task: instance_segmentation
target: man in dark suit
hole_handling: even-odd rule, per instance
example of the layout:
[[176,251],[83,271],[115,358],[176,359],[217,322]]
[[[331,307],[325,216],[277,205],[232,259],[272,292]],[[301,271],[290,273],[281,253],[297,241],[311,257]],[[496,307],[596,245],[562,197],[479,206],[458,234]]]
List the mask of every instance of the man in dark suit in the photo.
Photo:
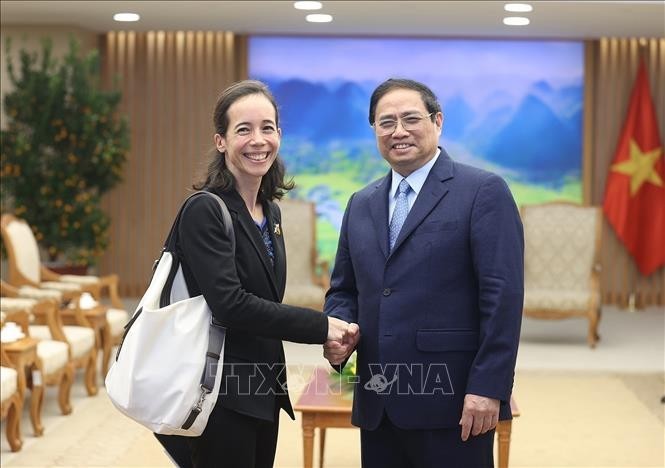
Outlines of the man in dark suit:
[[509,402],[512,389],[523,302],[523,233],[519,214],[506,183],[495,174],[455,162],[438,144],[444,119],[437,98],[427,86],[411,80],[391,79],[381,84],[371,96],[369,120],[375,131],[378,149],[392,169],[388,175],[351,196],[345,211],[330,289],[326,296],[325,313],[359,325],[360,332],[342,343],[326,343],[323,353],[333,365],[343,364],[357,347],[359,380],[355,387],[352,422],[361,428],[362,467],[493,467],[493,433],[498,420],[510,418]]

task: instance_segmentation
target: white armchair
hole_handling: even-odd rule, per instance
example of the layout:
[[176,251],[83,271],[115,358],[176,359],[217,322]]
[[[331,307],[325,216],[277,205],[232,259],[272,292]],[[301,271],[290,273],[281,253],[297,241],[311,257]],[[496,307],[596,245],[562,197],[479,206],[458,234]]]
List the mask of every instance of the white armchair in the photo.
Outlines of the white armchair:
[[47,289],[60,291],[64,295],[65,299],[69,299],[84,291],[90,292],[96,299],[100,298],[103,290],[107,291],[111,302],[114,307],[122,309],[123,305],[118,295],[118,275],[109,275],[102,277],[87,275],[60,275],[46,268],[41,262],[38,244],[30,227],[26,221],[9,214],[3,214],[0,223],[2,237],[8,252],[8,282],[15,287],[28,286],[34,288]]
[[600,314],[599,260],[601,236],[601,210],[594,206],[585,206],[564,202],[554,202],[536,205],[526,205],[521,208],[525,239],[525,294],[523,311],[525,316],[543,319],[562,319],[572,317],[586,317],[588,321],[588,329],[587,340],[590,347],[594,348],[599,338],[598,329]]
[[23,400],[18,389],[18,373],[1,346],[0,349],[0,419],[6,420],[6,436],[12,452],[20,451],[22,445],[22,441],[20,427],[21,414],[23,406]]
[[[27,334],[40,342],[38,349],[38,356],[41,351],[45,366],[45,384],[50,385],[57,385],[59,389],[59,404],[63,414],[69,414],[71,410],[69,395],[73,379],[74,369],[78,368],[85,369],[85,384],[88,395],[92,396],[97,394],[97,353],[94,330],[85,324],[86,320],[81,315],[80,311],[75,311],[75,319],[80,323],[73,325],[64,325],[58,307],[58,303],[50,299],[40,300],[19,297],[15,297],[15,290],[9,286],[0,282],[2,297],[0,301],[0,309],[7,314],[23,310],[29,312]],[[62,361],[64,357],[66,362],[63,367],[56,364]],[[55,342],[60,344],[41,344],[42,341]],[[47,358],[46,352],[56,355]],[[64,344],[64,356],[62,354]]]
[[120,343],[129,316],[118,294],[118,276],[113,274],[100,277],[91,275],[59,275],[41,264],[38,245],[30,227],[25,221],[10,214],[3,214],[0,223],[2,237],[8,252],[8,269],[9,283],[18,290],[18,296],[34,299],[77,300],[83,292],[89,292],[97,301],[101,300],[102,294],[106,292],[111,303],[111,307],[107,309],[106,316],[107,324],[102,328],[98,346],[102,349],[102,374],[106,374],[110,360],[112,347]]
[[[65,341],[60,341],[53,339],[40,339],[37,343],[37,368],[43,379],[43,383],[48,386],[55,386],[59,387],[58,400],[62,414],[70,414],[72,410],[70,399],[70,390],[73,382],[74,370],[74,364],[69,355],[69,344]],[[22,331],[27,337],[37,338],[31,335],[35,326],[30,325],[32,317],[37,315],[46,316],[50,324],[57,321],[55,304],[47,301],[36,304],[28,304],[29,299],[13,298],[2,297],[0,301],[0,308],[6,315],[6,320],[19,324]],[[41,414],[43,398],[41,393],[37,405],[31,405],[31,418],[35,435],[39,436],[43,434],[44,429],[41,422]],[[53,332],[48,335],[53,337]]]
[[322,311],[326,291],[329,287],[329,275],[327,262],[320,262],[317,257],[316,236],[316,216],[313,202],[299,200],[283,199],[278,203],[281,210],[282,222],[281,231],[283,232],[287,257],[287,278],[285,295],[283,301],[286,304],[309,307]]

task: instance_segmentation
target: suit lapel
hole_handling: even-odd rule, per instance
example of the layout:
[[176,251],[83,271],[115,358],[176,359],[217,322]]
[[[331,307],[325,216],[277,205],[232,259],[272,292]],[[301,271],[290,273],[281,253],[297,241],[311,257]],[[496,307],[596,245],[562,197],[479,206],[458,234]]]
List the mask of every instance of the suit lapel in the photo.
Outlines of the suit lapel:
[[387,259],[389,252],[388,223],[388,195],[391,178],[391,172],[381,180],[380,180],[374,191],[370,196],[369,204],[370,206],[370,214],[372,218],[377,239],[381,250]]
[[[281,298],[275,275],[275,272],[273,268],[260,232],[246,208],[243,200],[237,192],[233,190],[225,197],[229,210],[236,214],[237,225],[241,228],[240,232],[235,235],[242,234],[248,239],[255,250],[259,259],[264,269],[270,280],[271,288],[276,298]],[[268,217],[269,229],[274,229],[268,213],[264,211],[264,215]],[[282,245],[282,251],[280,257],[284,257],[283,244]],[[275,247],[275,240],[273,236],[273,247]],[[277,258],[277,249],[275,253]]]
[[278,293],[278,297],[281,302],[285,291],[286,279],[286,257],[284,239],[282,233],[281,220],[278,215],[274,203],[268,203],[266,206],[266,215],[268,223],[268,231],[272,240],[275,258],[275,267],[270,269],[273,276],[272,278],[274,282]]
[[391,254],[397,250],[403,242],[423,221],[449,190],[444,182],[454,177],[453,161],[441,147],[441,152],[436,162],[432,168],[405,221],[392,250]]

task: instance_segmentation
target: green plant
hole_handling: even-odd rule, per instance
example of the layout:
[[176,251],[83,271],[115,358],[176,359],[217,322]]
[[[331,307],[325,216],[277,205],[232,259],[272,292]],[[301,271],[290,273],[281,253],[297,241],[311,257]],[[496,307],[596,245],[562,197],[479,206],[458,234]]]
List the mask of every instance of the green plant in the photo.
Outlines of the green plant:
[[354,351],[349,358],[340,373],[335,372],[331,372],[329,377],[331,385],[340,385],[342,390],[346,392],[352,392],[357,379],[357,353]]
[[33,229],[36,239],[46,250],[52,261],[62,257],[71,263],[93,265],[108,245],[109,218],[100,207],[101,196],[121,181],[122,169],[129,146],[129,132],[126,119],[117,115],[122,93],[116,89],[106,90],[101,88],[99,55],[96,49],[82,57],[79,42],[70,38],[69,49],[60,61],[53,58],[51,40],[43,39],[40,54],[22,49],[18,53],[19,65],[16,71],[10,54],[11,42],[7,40],[6,52],[8,74],[14,89],[5,95],[4,101],[7,124],[1,133],[1,150],[0,171],[2,179],[3,211],[11,205],[15,214],[25,219]]
[[346,363],[345,367],[342,370],[341,375],[348,378],[356,376],[356,361],[357,355],[354,351]]

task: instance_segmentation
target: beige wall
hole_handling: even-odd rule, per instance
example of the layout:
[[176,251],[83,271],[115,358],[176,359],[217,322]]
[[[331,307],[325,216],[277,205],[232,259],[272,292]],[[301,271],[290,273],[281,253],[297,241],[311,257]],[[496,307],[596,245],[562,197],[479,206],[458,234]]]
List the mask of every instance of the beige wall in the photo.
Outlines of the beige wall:
[[6,119],[4,111],[4,95],[13,89],[7,70],[6,38],[11,38],[11,55],[16,70],[18,66],[18,51],[23,48],[36,51],[41,50],[41,38],[50,37],[53,42],[53,56],[58,58],[64,55],[68,49],[69,39],[72,36],[80,41],[82,51],[87,52],[94,48],[98,47],[98,34],[78,27],[56,26],[7,26],[3,25],[0,31],[1,50],[0,55],[0,78],[2,102],[0,109],[0,126],[5,129]]

